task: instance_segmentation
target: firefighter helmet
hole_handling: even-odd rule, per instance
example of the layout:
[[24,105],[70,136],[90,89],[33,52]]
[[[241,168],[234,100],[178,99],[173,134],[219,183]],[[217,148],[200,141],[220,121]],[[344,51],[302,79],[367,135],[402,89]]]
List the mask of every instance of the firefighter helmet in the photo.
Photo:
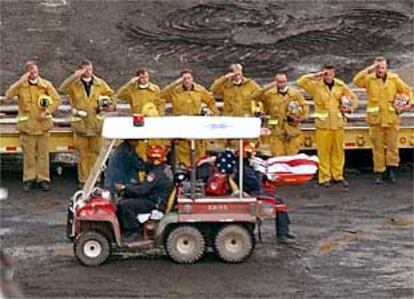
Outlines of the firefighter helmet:
[[[246,157],[250,157],[255,156],[256,152],[256,146],[254,142],[249,141],[245,140],[246,141],[243,141],[242,151],[242,156],[246,158]],[[240,153],[238,149],[236,152],[237,157],[238,156],[240,156]]]
[[145,104],[142,109],[142,113],[144,116],[153,117],[159,116],[159,112],[154,103],[150,102],[149,102]]
[[350,109],[352,105],[352,101],[349,96],[344,95],[340,97],[340,102],[341,108],[346,110]]
[[167,160],[166,159],[167,150],[165,146],[157,144],[153,144],[148,147],[146,151],[146,156],[148,160],[155,164],[159,164]]
[[251,101],[251,112],[253,116],[258,117],[259,117],[264,114],[264,107],[262,102],[258,101]]
[[108,96],[102,95],[104,96],[99,96],[98,101],[98,107],[102,109],[103,108],[108,108],[110,106],[111,102],[111,100],[109,96]]
[[397,93],[394,99],[394,105],[396,108],[403,109],[407,106],[409,102],[409,98],[406,94],[402,93]]
[[295,100],[291,100],[287,106],[287,115],[297,115],[301,112],[300,111],[301,108],[299,102]]
[[47,109],[53,102],[52,98],[50,96],[46,95],[40,95],[38,99],[38,107],[40,108]]

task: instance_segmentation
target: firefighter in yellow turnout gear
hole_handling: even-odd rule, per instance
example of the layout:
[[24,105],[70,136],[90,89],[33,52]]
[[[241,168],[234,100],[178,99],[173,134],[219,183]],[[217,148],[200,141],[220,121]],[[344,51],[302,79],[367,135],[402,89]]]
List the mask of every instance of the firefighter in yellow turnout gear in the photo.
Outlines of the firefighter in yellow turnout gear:
[[222,76],[213,82],[210,88],[214,95],[223,100],[223,116],[252,116],[252,105],[251,105],[253,93],[259,90],[260,86],[253,80],[243,76],[243,67],[239,64],[234,64],[230,66],[230,73]]
[[275,77],[275,81],[271,82],[253,94],[253,99],[263,103],[265,115],[269,116],[268,123],[268,127],[270,130],[270,146],[271,154],[276,156],[291,155],[298,154],[302,140],[302,135],[300,127],[300,123],[304,121],[308,116],[309,112],[309,108],[302,94],[297,90],[288,86],[288,80],[286,74],[282,73],[278,73]]
[[[202,86],[194,82],[194,79],[191,70],[183,70],[181,73],[181,77],[164,88],[161,93],[161,97],[167,101],[172,103],[172,109],[173,115],[185,115],[190,116],[199,115],[202,107],[202,103],[206,104],[212,114],[217,115],[218,113],[215,100],[212,94],[209,92]],[[176,143],[175,151],[176,155],[175,159],[177,164],[181,163],[187,166],[190,166],[190,143],[184,140]],[[205,143],[201,141],[196,143],[196,155],[198,158],[205,155]]]
[[335,70],[333,66],[327,65],[321,73],[303,75],[296,83],[308,92],[312,96],[315,107],[315,133],[317,152],[319,160],[319,175],[318,179],[320,186],[329,187],[331,182],[338,183],[347,188],[349,183],[344,179],[343,170],[345,161],[344,148],[344,128],[346,121],[345,113],[351,113],[358,105],[358,98],[343,81],[335,78]]
[[[372,65],[361,71],[354,77],[353,81],[356,86],[367,89],[368,103],[366,113],[366,120],[370,129],[370,135],[374,149],[372,148],[375,179],[376,184],[381,184],[387,177],[393,184],[396,180],[394,171],[398,167],[399,161],[398,136],[399,126],[399,114],[408,109],[413,103],[413,93],[409,86],[402,81],[398,75],[387,70],[387,60],[383,57],[377,57]],[[401,105],[395,102],[400,93],[406,96],[407,101]]]
[[[253,99],[253,95],[256,91],[260,90],[260,86],[252,79],[248,78],[243,75],[243,66],[240,64],[232,64],[229,68],[229,73],[226,74],[216,79],[210,87],[210,91],[214,94],[215,97],[222,99],[223,103],[223,110],[222,112],[223,116],[254,116],[256,112],[261,112],[260,108]],[[237,148],[237,143],[233,140],[224,141],[225,147]],[[222,143],[223,141],[218,143]]]
[[104,111],[113,109],[115,103],[109,97],[113,95],[113,90],[109,87],[105,81],[93,74],[93,67],[90,61],[85,60],[81,63],[80,68],[63,82],[59,89],[62,94],[69,94],[72,111],[71,125],[74,133],[74,144],[77,149],[79,154],[78,171],[78,180],[81,185],[85,182],[96,160],[102,145],[102,139],[100,134],[104,118]]
[[53,128],[52,116],[51,113],[60,105],[61,101],[60,97],[52,84],[48,81],[40,77],[37,64],[30,60],[25,67],[25,74],[6,91],[6,99],[18,98],[18,106],[17,129],[20,133],[20,140],[23,152],[23,188],[25,192],[31,191],[37,181],[42,189],[46,191],[50,190],[49,155],[49,130]]
[[145,69],[139,69],[136,73],[136,77],[133,78],[128,82],[120,88],[119,88],[114,97],[118,99],[122,99],[127,101],[130,105],[132,114],[142,114],[144,106],[148,103],[154,103],[158,111],[159,115],[164,115],[165,107],[165,102],[161,99],[160,94],[161,94],[159,86],[151,82],[150,81],[149,72]]

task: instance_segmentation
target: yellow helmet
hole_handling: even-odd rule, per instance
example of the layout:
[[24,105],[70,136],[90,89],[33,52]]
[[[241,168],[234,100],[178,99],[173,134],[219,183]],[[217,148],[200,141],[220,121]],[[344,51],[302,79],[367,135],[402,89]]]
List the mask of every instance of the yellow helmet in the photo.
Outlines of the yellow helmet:
[[256,101],[251,101],[251,111],[252,115],[260,115],[264,113],[264,106],[262,102]]
[[109,96],[104,95],[100,95],[98,99],[98,107],[103,108],[107,108],[112,102]]
[[48,108],[53,103],[53,99],[50,96],[46,95],[40,95],[38,99],[38,107],[44,109]]
[[159,112],[154,103],[150,102],[149,102],[145,104],[142,109],[142,113],[144,116],[153,117],[159,116]]

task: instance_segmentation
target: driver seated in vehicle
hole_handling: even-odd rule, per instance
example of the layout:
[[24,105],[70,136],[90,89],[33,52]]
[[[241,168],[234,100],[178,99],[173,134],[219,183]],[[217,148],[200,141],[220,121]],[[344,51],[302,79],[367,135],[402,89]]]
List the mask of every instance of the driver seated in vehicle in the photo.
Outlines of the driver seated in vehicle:
[[118,216],[123,233],[123,242],[130,242],[138,239],[139,224],[137,218],[137,214],[147,213],[151,213],[152,210],[157,209],[164,212],[167,199],[174,187],[174,180],[173,173],[170,166],[166,164],[166,160],[167,148],[162,145],[154,144],[147,147],[146,155],[148,164],[148,170],[142,183],[132,184],[115,184],[116,190],[124,195],[118,204],[117,210]]
[[105,175],[105,179],[104,186],[113,193],[116,193],[115,184],[128,184],[133,183],[138,181],[138,172],[145,171],[146,163],[138,155],[135,150],[139,140],[129,139],[124,141],[116,147],[115,151],[111,154],[106,171]]
[[[263,178],[262,174],[254,169],[249,160],[256,155],[256,147],[253,142],[245,141],[242,148],[243,162],[243,191],[252,196],[267,196],[272,198],[275,200],[276,208],[276,219],[275,223],[276,231],[276,236],[279,243],[286,243],[284,244],[292,243],[295,236],[289,233],[289,228],[290,220],[287,211],[287,206],[283,200],[283,199],[271,193],[265,191],[263,185]],[[235,167],[235,172],[233,176],[235,182],[239,185],[239,171],[238,158]],[[240,156],[238,149],[235,155]]]

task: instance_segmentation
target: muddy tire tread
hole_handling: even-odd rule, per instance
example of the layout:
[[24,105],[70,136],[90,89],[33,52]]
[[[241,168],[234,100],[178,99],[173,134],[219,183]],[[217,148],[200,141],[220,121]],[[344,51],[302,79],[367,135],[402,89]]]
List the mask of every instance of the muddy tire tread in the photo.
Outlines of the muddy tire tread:
[[[169,256],[174,262],[182,264],[191,264],[196,262],[201,259],[204,254],[206,249],[206,245],[204,237],[200,230],[193,226],[186,225],[184,226],[179,226],[171,230],[168,235],[166,239],[165,246],[166,251]],[[198,245],[193,256],[189,257],[182,256],[180,252],[176,249],[175,244],[177,240],[178,236],[182,235],[187,234],[194,236]]]
[[[110,243],[106,237],[102,233],[95,231],[87,231],[82,233],[75,238],[74,245],[74,254],[78,261],[83,265],[90,267],[98,266],[105,262],[109,256],[111,251],[111,247]],[[93,239],[97,241],[101,244],[103,253],[98,257],[93,259],[86,257],[83,251],[83,244],[87,241]]]
[[[241,225],[236,225],[232,224],[228,225],[222,227],[218,232],[215,238],[214,243],[214,251],[218,258],[223,261],[229,263],[240,263],[244,261],[253,253],[255,246],[255,239],[252,231],[248,230],[248,229]],[[224,246],[224,242],[226,235],[231,232],[236,233],[245,239],[246,247],[243,251],[244,253],[240,256],[233,256],[225,251]]]

